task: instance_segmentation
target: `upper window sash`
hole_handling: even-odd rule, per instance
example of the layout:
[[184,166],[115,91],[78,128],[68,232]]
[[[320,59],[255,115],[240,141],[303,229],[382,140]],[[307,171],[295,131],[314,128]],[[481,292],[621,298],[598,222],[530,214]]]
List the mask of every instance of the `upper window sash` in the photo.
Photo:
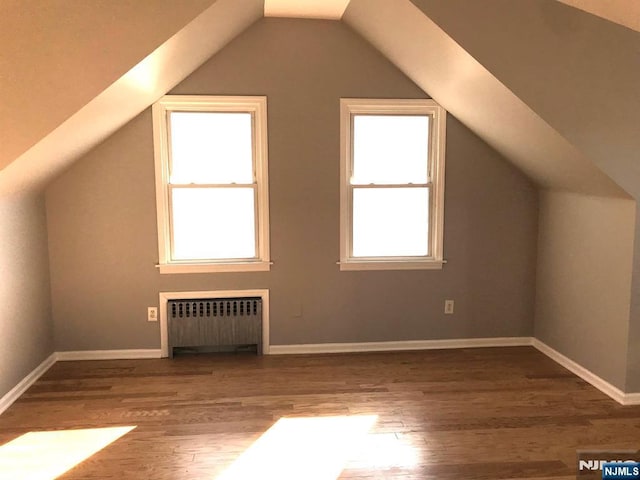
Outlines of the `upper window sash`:
[[[170,184],[218,184],[255,183],[254,126],[254,112],[234,112],[206,111],[190,112],[182,110],[167,111],[169,170]],[[245,144],[247,137],[251,142]]]
[[[352,157],[350,163],[351,185],[383,184],[395,185],[408,184],[429,184],[429,142],[431,117],[427,114],[400,115],[396,114],[360,114],[351,112]],[[394,138],[392,142],[387,134],[390,125],[394,125]]]

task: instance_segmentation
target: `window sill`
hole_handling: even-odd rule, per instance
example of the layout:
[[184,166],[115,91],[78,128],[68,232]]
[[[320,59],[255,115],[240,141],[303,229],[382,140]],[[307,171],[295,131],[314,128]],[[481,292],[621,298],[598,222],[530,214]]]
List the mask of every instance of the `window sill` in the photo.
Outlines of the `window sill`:
[[269,271],[271,266],[272,262],[268,261],[255,261],[257,262],[233,263],[183,263],[163,264],[157,265],[161,274],[217,273],[230,272],[248,272]]
[[356,261],[352,260],[348,261],[339,262],[340,271],[363,271],[386,270],[441,270],[446,260],[405,261],[384,261],[386,260],[374,261],[369,260],[363,261]]

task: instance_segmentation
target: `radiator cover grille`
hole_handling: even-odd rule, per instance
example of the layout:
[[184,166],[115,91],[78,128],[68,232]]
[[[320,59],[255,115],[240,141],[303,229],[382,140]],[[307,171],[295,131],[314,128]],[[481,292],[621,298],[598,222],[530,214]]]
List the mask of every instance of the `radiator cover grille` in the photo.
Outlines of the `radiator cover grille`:
[[168,301],[167,307],[168,315],[168,337],[169,355],[173,356],[173,347],[196,347],[213,346],[256,345],[258,354],[262,354],[262,299],[257,297],[235,298],[177,299]]

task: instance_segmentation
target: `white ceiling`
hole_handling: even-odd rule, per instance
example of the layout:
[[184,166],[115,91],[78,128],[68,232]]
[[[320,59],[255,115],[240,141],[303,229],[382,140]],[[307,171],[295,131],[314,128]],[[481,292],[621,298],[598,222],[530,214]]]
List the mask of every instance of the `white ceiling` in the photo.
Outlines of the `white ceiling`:
[[264,15],[267,17],[286,17],[305,18],[326,19],[339,20],[342,16],[348,5],[350,0],[264,0]]

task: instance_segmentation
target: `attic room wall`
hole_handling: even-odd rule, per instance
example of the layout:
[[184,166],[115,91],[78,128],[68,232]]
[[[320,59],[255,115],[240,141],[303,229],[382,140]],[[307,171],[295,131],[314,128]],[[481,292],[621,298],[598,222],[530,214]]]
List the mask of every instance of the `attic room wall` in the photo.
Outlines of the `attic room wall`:
[[640,235],[637,230],[640,230],[640,210],[636,201],[636,213],[635,217],[636,233],[634,244],[634,257],[632,283],[632,294],[631,299],[628,344],[626,392],[640,392],[640,348],[637,347],[640,343],[640,293],[640,258]]
[[569,193],[544,191],[540,193],[540,211],[536,300],[535,337],[621,389],[625,389],[629,320],[634,232],[635,202],[631,200],[593,197]]
[[0,282],[0,330],[2,334],[2,348],[0,348],[0,399],[42,362],[54,352],[53,329],[51,314],[49,274],[44,196],[40,194],[25,194],[18,196],[0,197]]
[[[159,348],[159,325],[146,322],[146,306],[157,305],[158,291],[270,288],[271,344],[383,341],[532,335],[537,223],[537,192],[529,180],[452,117],[448,117],[445,225],[445,256],[449,261],[442,271],[340,272],[337,266],[339,223],[339,97],[424,98],[425,94],[364,41],[340,22],[263,18],[170,92],[174,94],[266,95],[268,99],[272,272],[160,275],[154,265],[158,262],[151,117],[149,109],[83,158],[50,185],[46,192],[56,344],[57,350]],[[444,298],[456,299],[456,315],[443,316]]]
[[[640,80],[640,33],[552,0],[486,0],[482,2],[422,0],[411,0],[415,4],[549,124],[588,156],[599,168],[637,200],[640,196],[640,96],[637,91]],[[635,253],[632,259],[633,273],[627,331],[628,359],[626,366],[626,392],[640,392],[640,351],[637,347],[640,341],[640,220],[626,216],[628,224],[618,226],[624,231],[634,227]],[[615,291],[604,282],[598,297],[603,301],[597,311],[608,305],[608,299],[627,293]],[[577,217],[586,221],[578,230],[589,230],[592,224],[585,212]],[[619,280],[627,277],[627,265],[620,265]],[[592,269],[591,263],[583,265],[584,272]],[[459,15],[459,8],[464,8],[468,15]],[[575,224],[576,216],[565,220]],[[610,275],[611,264],[604,269]],[[568,337],[562,344],[574,342]]]

